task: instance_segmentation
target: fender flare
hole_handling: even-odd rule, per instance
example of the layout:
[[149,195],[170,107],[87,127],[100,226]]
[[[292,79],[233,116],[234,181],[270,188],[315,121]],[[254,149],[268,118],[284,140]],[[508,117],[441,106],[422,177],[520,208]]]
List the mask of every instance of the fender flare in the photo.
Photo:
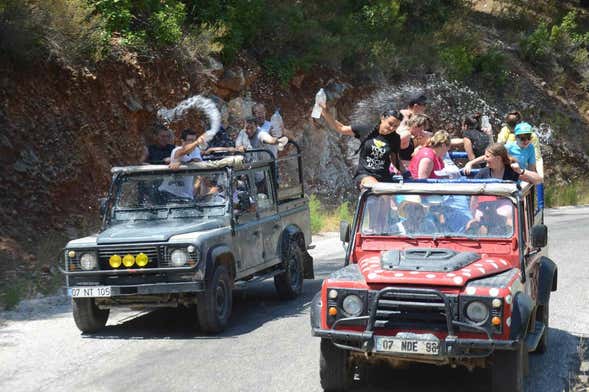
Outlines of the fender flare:
[[208,282],[212,276],[214,271],[216,263],[222,263],[227,267],[231,277],[235,278],[236,273],[235,264],[235,258],[229,246],[224,244],[220,244],[213,247],[208,250],[206,259],[205,270],[205,282]]
[[556,291],[557,287],[557,278],[558,272],[556,264],[552,260],[547,257],[542,257],[539,262],[538,292],[537,295],[539,305],[546,305],[549,301],[551,292]]
[[322,305],[321,296],[322,292],[320,291],[316,293],[311,302],[310,311],[310,321],[312,329],[321,329],[321,317]]
[[306,245],[303,231],[297,226],[293,224],[290,224],[283,229],[279,243],[279,250],[278,254],[283,256],[283,252],[288,248],[288,243],[291,241],[295,241],[300,247],[303,252],[304,258],[303,262],[304,274],[304,279],[314,279],[314,272],[313,259],[308,252]]
[[528,295],[523,292],[520,292],[515,295],[512,306],[511,320],[510,339],[515,340],[524,339],[527,335],[530,318],[532,314],[534,306],[533,301]]

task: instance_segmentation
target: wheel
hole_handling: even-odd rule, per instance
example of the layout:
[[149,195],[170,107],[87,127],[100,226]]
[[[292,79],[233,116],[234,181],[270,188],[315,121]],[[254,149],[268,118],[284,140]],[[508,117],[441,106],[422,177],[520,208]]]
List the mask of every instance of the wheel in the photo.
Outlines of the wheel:
[[109,313],[109,309],[103,310],[98,308],[93,298],[76,298],[72,300],[73,310],[73,315],[76,325],[81,332],[88,333],[95,332],[104,327],[108,319]]
[[534,352],[539,354],[545,353],[548,348],[548,344],[549,310],[549,303],[548,303],[542,307],[541,321],[544,323],[545,328],[543,334],[539,343]]
[[222,331],[226,328],[232,309],[232,282],[227,268],[223,265],[218,265],[215,270],[211,279],[208,283],[205,292],[199,294],[197,300],[197,312],[199,324],[202,331],[208,333],[217,333]]
[[285,299],[292,299],[297,297],[302,291],[304,279],[304,269],[303,265],[304,257],[303,252],[298,244],[293,241],[291,241],[284,255],[286,271],[273,277],[276,289],[280,298]]
[[322,338],[320,345],[320,381],[324,391],[328,392],[345,391],[349,386],[351,382],[351,376],[348,351],[339,348],[334,345],[331,340]]
[[524,342],[520,341],[517,346],[517,350],[511,351],[497,350],[492,354],[491,375],[491,382],[492,386],[491,390],[494,392],[524,392],[524,386],[525,370],[528,354]]

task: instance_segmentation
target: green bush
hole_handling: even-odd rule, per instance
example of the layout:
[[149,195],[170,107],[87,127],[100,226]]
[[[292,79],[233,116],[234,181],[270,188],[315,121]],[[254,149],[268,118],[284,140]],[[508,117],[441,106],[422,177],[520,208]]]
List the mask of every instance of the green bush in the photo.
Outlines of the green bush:
[[352,224],[353,218],[353,213],[351,209],[350,203],[347,201],[343,203],[337,208],[337,214],[340,221],[346,221],[351,224]]
[[453,46],[441,49],[439,56],[450,78],[458,80],[464,80],[470,76],[471,76],[475,69],[475,55],[471,49],[465,46]]
[[322,207],[320,202],[316,195],[311,195],[309,199],[310,221],[311,229],[312,233],[319,233],[324,225],[324,218],[322,212]]
[[498,48],[492,48],[476,56],[474,60],[474,68],[475,72],[488,82],[491,82],[497,86],[503,86],[507,80],[507,68],[505,64],[505,56]]

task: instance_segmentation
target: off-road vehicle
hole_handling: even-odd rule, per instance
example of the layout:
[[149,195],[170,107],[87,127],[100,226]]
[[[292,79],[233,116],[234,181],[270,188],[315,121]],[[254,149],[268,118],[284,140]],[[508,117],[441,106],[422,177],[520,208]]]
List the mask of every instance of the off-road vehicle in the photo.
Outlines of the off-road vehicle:
[[[65,275],[67,292],[73,299],[73,314],[76,325],[82,332],[93,332],[105,326],[111,308],[118,306],[141,308],[185,306],[192,309],[196,305],[196,315],[202,331],[213,333],[223,330],[227,325],[232,309],[232,290],[235,286],[273,277],[278,294],[284,298],[293,298],[301,293],[304,278],[313,278],[313,264],[307,248],[311,241],[308,202],[304,194],[300,152],[297,144],[289,143],[287,150],[293,152],[276,161],[267,150],[254,150],[242,155],[222,156],[203,162],[187,164],[176,170],[163,165],[149,165],[112,168],[113,178],[108,197],[102,202],[103,226],[98,234],[70,241],[64,249],[62,269]],[[279,167],[282,173],[278,183],[277,171]]]
[[557,266],[543,253],[547,242],[547,229],[543,222],[543,213],[537,202],[534,185],[490,180],[427,180],[415,182],[376,184],[361,193],[352,226],[342,221],[340,237],[347,245],[345,267],[331,274],[313,300],[311,312],[312,334],[320,338],[320,376],[323,389],[330,391],[345,389],[353,378],[361,378],[366,365],[384,360],[394,366],[414,362],[490,369],[492,391],[522,391],[529,352],[544,352],[547,347],[550,294],[557,289]]

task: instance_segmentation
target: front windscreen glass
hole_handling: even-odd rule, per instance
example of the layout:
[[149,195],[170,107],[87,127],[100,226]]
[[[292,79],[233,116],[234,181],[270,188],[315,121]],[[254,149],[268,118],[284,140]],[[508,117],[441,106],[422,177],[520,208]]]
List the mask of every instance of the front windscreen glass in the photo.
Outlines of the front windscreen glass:
[[226,206],[227,176],[226,172],[204,173],[198,172],[179,172],[173,173],[130,175],[124,176],[118,180],[114,187],[113,204],[111,211],[111,216],[114,221],[143,220],[222,216],[225,212]]
[[514,204],[507,198],[497,196],[481,195],[408,194],[384,195],[369,195],[364,205],[361,224],[361,232],[365,235],[398,236],[413,237],[421,236],[438,238],[445,237],[463,236],[482,238],[508,238],[513,235],[514,217]]

